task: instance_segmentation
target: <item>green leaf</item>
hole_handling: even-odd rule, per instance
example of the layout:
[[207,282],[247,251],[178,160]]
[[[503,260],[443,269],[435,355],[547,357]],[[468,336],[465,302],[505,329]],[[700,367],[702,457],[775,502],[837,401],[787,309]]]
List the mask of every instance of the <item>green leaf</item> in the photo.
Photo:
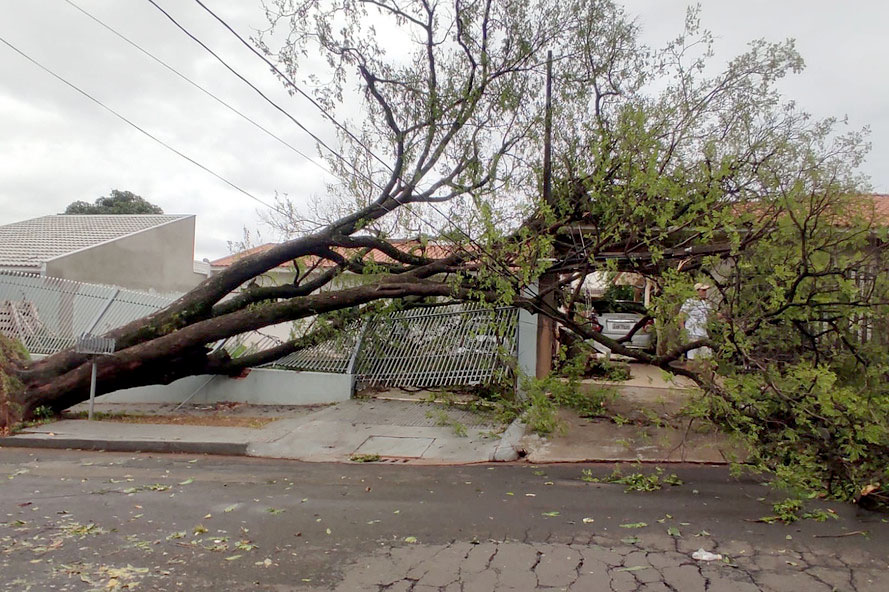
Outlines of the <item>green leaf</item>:
[[642,528],[648,526],[648,524],[644,522],[637,522],[635,523],[631,523],[621,524],[620,527],[623,528],[633,529],[638,528]]

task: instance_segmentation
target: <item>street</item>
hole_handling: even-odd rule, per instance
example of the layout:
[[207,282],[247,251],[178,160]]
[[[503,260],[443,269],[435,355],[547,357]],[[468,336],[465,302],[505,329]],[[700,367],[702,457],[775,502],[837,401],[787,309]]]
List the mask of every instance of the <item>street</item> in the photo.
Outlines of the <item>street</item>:
[[[0,448],[0,587],[9,591],[96,590],[431,591],[553,590],[654,591],[828,591],[884,592],[889,589],[889,527],[886,516],[862,512],[849,505],[817,502],[811,507],[836,512],[836,520],[802,520],[789,525],[757,522],[772,512],[771,503],[785,497],[751,478],[733,480],[725,467],[665,466],[665,473],[675,472],[684,483],[653,492],[625,492],[624,485],[583,481],[583,470],[598,478],[611,474],[612,465],[532,465],[528,463],[433,467],[394,463],[330,464],[232,457],[113,453]],[[705,562],[691,557],[699,548],[724,557]]]

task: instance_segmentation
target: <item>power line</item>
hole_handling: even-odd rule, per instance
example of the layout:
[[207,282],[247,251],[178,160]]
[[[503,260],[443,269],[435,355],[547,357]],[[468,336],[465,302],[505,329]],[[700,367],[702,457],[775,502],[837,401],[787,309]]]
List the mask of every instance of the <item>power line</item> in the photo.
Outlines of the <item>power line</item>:
[[284,215],[286,213],[258,198],[239,186],[192,158],[173,147],[130,120],[85,91],[81,89],[45,66],[19,49],[4,38],[0,37],[2,43],[42,70],[104,109],[154,141],[238,191],[257,202]]
[[[377,155],[364,143],[342,124],[321,105],[305,92],[273,63],[235,31],[233,27],[209,8],[200,0],[194,0],[198,4],[253,53],[267,65],[291,88],[296,92],[307,99],[329,120],[348,135],[373,158],[384,165],[391,173],[395,174],[394,169]],[[447,221],[456,230],[466,238],[472,246],[490,257],[495,263],[501,264],[496,258],[458,225],[453,219],[431,202],[424,202]],[[409,204],[404,203],[397,197],[391,198],[399,205],[404,206],[409,213],[434,230],[439,231],[433,224],[412,210]],[[501,265],[507,274],[520,283],[521,279],[506,265]],[[199,41],[168,15],[164,12],[184,32],[206,49],[205,45]],[[247,81],[226,64],[227,68],[246,82]],[[404,185],[404,181],[399,174],[395,177]],[[147,0],[156,6],[154,0]],[[383,206],[388,212],[393,211]],[[380,188],[373,180],[370,181]]]
[[306,159],[326,173],[330,174],[329,170],[307,155],[230,104],[197,83],[122,34],[75,3],[71,0],[63,0],[68,4],[116,36],[182,79],[237,115],[244,119],[300,156]]
[[194,0],[199,5],[241,42],[248,49],[267,64],[285,83],[297,93],[306,99],[324,115],[327,119],[344,132],[366,151],[366,152],[390,171],[394,172],[390,165],[379,157],[344,125],[342,124],[311,96],[304,91],[289,77],[264,55],[249,43],[226,22],[200,0]]
[[246,84],[267,102],[289,119],[325,149],[351,169],[359,176],[373,184],[377,184],[365,175],[348,159],[329,146],[320,138],[287,111],[270,98],[261,90],[248,80],[231,66],[215,52],[182,25],[170,14],[153,0],[146,0],[151,4],[179,29],[212,56],[228,70]]
[[[199,39],[153,0],[147,0],[181,31],[211,55],[220,63],[240,80],[246,84],[270,104],[303,130],[336,157],[348,166],[360,178],[381,190],[382,186],[374,180],[357,169],[353,163],[325,143],[283,108],[272,100]],[[254,53],[259,57],[300,94],[305,97],[331,121],[351,137],[372,157],[383,164],[390,172],[394,173],[392,167],[376,155],[359,139],[343,125],[339,122],[315,100],[300,89],[275,66],[246,42],[236,31],[221,18],[204,5],[198,2],[201,6]],[[408,204],[404,204],[396,197],[391,198],[399,205],[404,205],[410,213],[422,220],[420,216],[411,210]],[[441,215],[457,227],[446,215],[433,205],[429,204]],[[428,221],[423,221],[434,228]],[[399,175],[398,180],[404,183]]]

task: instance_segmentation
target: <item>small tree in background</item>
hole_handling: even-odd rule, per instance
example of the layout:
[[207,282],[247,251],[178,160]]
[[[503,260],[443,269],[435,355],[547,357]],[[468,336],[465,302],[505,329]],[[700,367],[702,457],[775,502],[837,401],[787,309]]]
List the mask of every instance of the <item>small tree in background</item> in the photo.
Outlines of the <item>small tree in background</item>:
[[149,202],[140,196],[128,191],[122,191],[114,189],[109,196],[99,197],[94,204],[79,200],[68,205],[64,211],[65,215],[88,215],[109,214],[113,215],[124,214],[164,214],[162,208]]

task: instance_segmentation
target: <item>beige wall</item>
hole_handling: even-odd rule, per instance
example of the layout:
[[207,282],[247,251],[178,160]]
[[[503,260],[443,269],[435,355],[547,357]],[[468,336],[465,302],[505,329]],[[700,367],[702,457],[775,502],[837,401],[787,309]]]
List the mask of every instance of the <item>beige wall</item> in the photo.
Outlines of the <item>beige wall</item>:
[[197,285],[205,277],[195,273],[193,268],[195,224],[195,216],[191,216],[51,260],[46,263],[45,275],[49,276],[89,282],[114,285],[126,288],[167,292],[184,292]]

